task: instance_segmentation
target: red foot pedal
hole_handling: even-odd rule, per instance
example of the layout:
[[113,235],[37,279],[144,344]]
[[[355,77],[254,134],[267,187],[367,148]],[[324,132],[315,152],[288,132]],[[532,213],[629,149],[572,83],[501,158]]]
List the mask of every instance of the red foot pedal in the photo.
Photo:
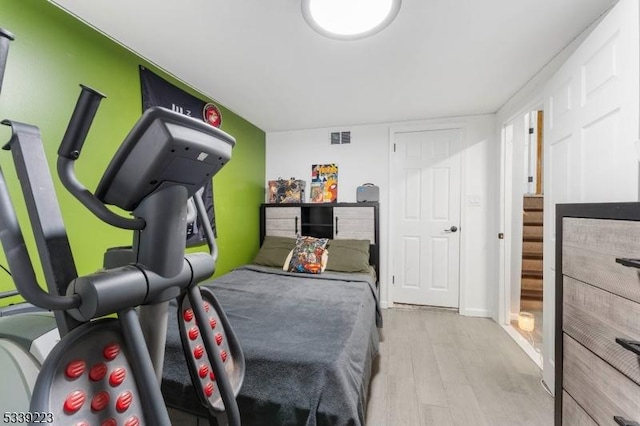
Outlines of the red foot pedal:
[[110,343],[104,347],[103,354],[104,358],[108,361],[111,361],[117,357],[120,351],[120,345],[117,343]]
[[125,422],[124,426],[139,426],[140,424],[140,420],[136,417],[134,416],[130,418]]
[[93,365],[90,370],[89,375],[90,380],[97,382],[100,381],[106,376],[108,369],[105,363],[101,362],[98,363]]
[[67,378],[72,380],[76,379],[81,376],[84,372],[86,367],[86,362],[82,360],[74,360],[68,364],[65,371]]
[[194,358],[199,360],[204,354],[204,349],[202,345],[196,345],[196,346],[193,351]]
[[66,398],[64,402],[63,409],[65,413],[70,414],[76,413],[83,406],[86,399],[86,394],[80,390],[76,390],[69,394]]
[[[224,407],[216,379],[219,373],[214,372],[206,351],[206,346],[203,341],[209,331],[198,328],[194,310],[188,297],[184,296],[179,302],[178,315],[180,332],[187,361],[194,386],[203,404],[214,411],[223,411]],[[230,326],[218,302],[210,291],[206,288],[200,288],[203,310],[207,318],[210,330],[214,330],[210,337],[215,356],[222,361],[222,365],[235,395],[239,392],[244,376],[244,359],[239,345],[233,334],[229,332]],[[205,319],[202,324],[208,324]]]
[[96,412],[105,409],[109,403],[110,397],[109,393],[105,391],[99,391],[93,398],[91,404],[91,409]]
[[209,373],[209,369],[208,365],[204,364],[200,367],[199,372],[199,377],[202,378],[206,378]]
[[116,410],[120,413],[122,413],[128,410],[131,405],[133,401],[133,396],[131,392],[129,391],[124,391],[118,398],[116,402]]
[[109,379],[109,383],[112,387],[116,387],[122,384],[124,381],[126,377],[126,369],[121,367],[116,367],[111,373]]
[[127,349],[116,319],[102,319],[76,328],[63,338],[44,362],[34,390],[30,410],[36,412],[52,412],[56,424],[66,424],[76,426],[98,425],[103,426],[139,426],[143,417],[140,394],[131,373],[131,365],[127,356]]

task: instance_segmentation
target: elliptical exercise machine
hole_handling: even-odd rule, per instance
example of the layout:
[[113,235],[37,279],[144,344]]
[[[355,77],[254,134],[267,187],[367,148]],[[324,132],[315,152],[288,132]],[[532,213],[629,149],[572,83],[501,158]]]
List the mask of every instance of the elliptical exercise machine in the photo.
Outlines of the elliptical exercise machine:
[[[217,249],[199,189],[230,160],[235,140],[225,133],[200,121],[163,108],[151,108],[143,114],[123,142],[105,172],[94,194],[84,187],[75,176],[74,167],[103,96],[99,92],[81,85],[82,90],[58,152],[58,174],[65,188],[96,216],[110,225],[134,231],[133,247],[108,250],[105,256],[105,269],[85,276],[78,276],[37,127],[7,120],[1,123],[12,127],[12,138],[5,147],[12,153],[42,264],[48,291],[38,285],[3,175],[0,169],[0,238],[16,288],[26,301],[40,308],[53,311],[61,339],[44,360],[34,385],[29,407],[24,407],[23,421],[33,424],[100,425],[170,425],[170,420],[160,391],[169,304],[170,299],[178,299],[178,321],[186,359],[197,394],[219,424],[241,425],[235,398],[243,382],[245,367],[241,348],[221,307],[210,290],[196,285],[214,273],[217,256]],[[191,199],[206,234],[210,252],[185,254],[187,213]],[[0,29],[0,88],[11,33]],[[26,350],[19,354],[20,344],[13,347],[13,361],[30,359],[29,369],[37,371],[38,367]],[[122,217],[105,206],[113,205],[131,213],[133,217]],[[25,382],[23,394],[29,395],[31,384]],[[118,318],[103,318],[115,313]]]

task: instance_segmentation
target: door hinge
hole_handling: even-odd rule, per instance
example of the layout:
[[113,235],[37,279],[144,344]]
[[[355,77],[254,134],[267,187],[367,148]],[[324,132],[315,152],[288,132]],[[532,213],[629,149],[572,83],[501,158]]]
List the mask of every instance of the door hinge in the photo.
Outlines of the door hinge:
[[504,239],[504,233],[500,232],[502,233],[498,233],[498,239],[502,239],[500,240]]
[[392,285],[395,285],[395,276],[392,276]]
[[536,129],[532,128],[529,128],[529,134],[534,134],[534,130]]
[[396,143],[394,143],[393,146],[393,151],[395,154],[396,150]]

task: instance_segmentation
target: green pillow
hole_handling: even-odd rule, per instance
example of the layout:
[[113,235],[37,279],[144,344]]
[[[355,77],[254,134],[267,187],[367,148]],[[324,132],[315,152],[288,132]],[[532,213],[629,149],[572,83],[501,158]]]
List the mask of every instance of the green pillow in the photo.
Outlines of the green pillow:
[[255,264],[266,266],[282,268],[289,253],[296,245],[296,239],[294,238],[271,236],[265,236],[263,243],[253,262]]
[[329,253],[326,269],[328,270],[342,272],[369,272],[369,258],[370,240],[364,240],[334,239],[330,241],[327,249]]

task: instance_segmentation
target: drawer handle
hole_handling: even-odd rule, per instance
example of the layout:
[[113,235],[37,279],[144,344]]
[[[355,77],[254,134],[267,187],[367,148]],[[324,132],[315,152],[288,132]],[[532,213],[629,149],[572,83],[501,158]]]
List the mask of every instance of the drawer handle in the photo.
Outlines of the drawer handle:
[[338,233],[338,218],[336,215],[335,220],[335,234],[337,237]]
[[615,261],[620,264],[627,267],[637,268],[640,269],[640,259],[622,258],[616,258]]
[[614,416],[614,420],[618,425],[623,426],[640,426],[640,424],[638,422],[632,421],[627,420],[621,416]]
[[640,342],[627,339],[620,338],[616,338],[616,343],[617,343],[623,347],[623,348],[632,352],[639,356],[640,356]]
[[299,219],[298,216],[295,216],[295,233],[297,237],[298,234],[298,223]]

